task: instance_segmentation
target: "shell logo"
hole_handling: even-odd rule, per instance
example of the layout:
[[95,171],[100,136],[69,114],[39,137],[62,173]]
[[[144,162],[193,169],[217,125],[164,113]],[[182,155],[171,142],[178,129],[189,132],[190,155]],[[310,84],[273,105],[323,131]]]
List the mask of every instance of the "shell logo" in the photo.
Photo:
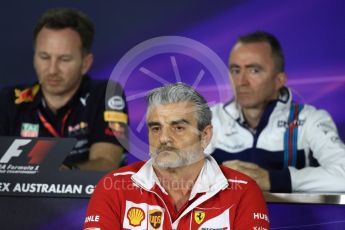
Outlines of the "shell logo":
[[127,213],[127,217],[129,220],[130,225],[135,226],[140,226],[142,221],[145,219],[145,215],[144,211],[140,208],[137,208],[133,207],[129,209]]

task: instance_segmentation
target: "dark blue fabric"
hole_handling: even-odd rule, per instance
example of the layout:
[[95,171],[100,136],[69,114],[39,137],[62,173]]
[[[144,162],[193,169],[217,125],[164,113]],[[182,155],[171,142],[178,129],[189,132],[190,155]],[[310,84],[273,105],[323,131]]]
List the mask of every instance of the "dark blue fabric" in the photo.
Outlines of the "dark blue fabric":
[[[69,165],[87,160],[89,157],[89,149],[93,143],[100,142],[104,142],[113,143],[120,146],[121,144],[127,146],[126,138],[120,143],[118,138],[111,134],[106,134],[106,130],[110,128],[108,122],[104,122],[104,111],[112,110],[105,107],[109,98],[106,98],[106,90],[109,84],[114,84],[113,91],[114,95],[122,97],[125,103],[125,96],[121,86],[115,82],[109,82],[105,80],[91,80],[88,76],[84,76],[81,84],[78,90],[71,100],[64,106],[58,110],[56,116],[42,101],[43,95],[41,90],[39,90],[33,101],[17,104],[14,103],[16,98],[14,89],[24,89],[31,88],[32,85],[18,87],[18,86],[7,88],[0,92],[0,105],[7,109],[0,114],[0,135],[7,136],[20,136],[21,133],[22,123],[28,123],[40,125],[38,137],[54,137],[43,125],[38,116],[38,109],[42,113],[47,121],[53,126],[55,130],[61,130],[62,120],[65,114],[68,110],[72,111],[66,122],[64,130],[63,137],[70,137],[79,140],[88,140],[87,144],[83,146],[76,145],[69,156],[65,159],[64,164]],[[83,129],[79,128],[75,130],[72,129],[82,122],[87,124]],[[85,98],[87,94],[87,104],[83,106],[80,102],[81,97]],[[122,112],[127,114],[127,106],[125,106]],[[127,129],[127,124],[120,125]]]
[[285,169],[281,170],[269,170],[269,174],[271,186],[270,192],[279,192],[288,193],[292,192],[291,178],[289,169]]

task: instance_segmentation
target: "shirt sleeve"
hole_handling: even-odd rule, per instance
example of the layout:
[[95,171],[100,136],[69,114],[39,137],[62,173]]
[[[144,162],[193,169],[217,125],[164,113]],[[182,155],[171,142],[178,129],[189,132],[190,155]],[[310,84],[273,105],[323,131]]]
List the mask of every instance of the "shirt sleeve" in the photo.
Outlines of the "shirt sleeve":
[[273,192],[289,192],[289,194],[292,190],[291,185],[291,178],[289,169],[284,169],[280,170],[269,170],[269,176],[271,187],[270,191]]
[[312,108],[307,108],[309,109],[308,113],[305,113],[306,118],[305,126],[301,135],[298,145],[304,146],[305,150],[310,150],[314,158],[318,161],[319,165],[318,167],[307,167],[300,169],[289,167],[291,176],[292,190],[295,191],[331,192],[341,192],[345,191],[345,148],[344,144],[339,137],[335,123],[329,114],[323,110],[316,110]]
[[12,98],[10,96],[10,90],[6,88],[7,89],[2,89],[0,92],[0,108],[2,108],[2,112],[0,114],[0,136],[10,135],[9,130],[9,126],[10,122],[8,116],[8,111],[11,110],[12,106],[10,106],[10,103],[9,103]]
[[84,224],[84,230],[91,229],[98,229],[107,230],[120,229],[120,218],[119,211],[120,207],[117,201],[119,200],[118,195],[115,188],[116,182],[108,175],[103,178],[97,185],[93,194],[89,202],[86,216]]
[[237,214],[235,218],[234,225],[233,229],[261,229],[263,230],[270,229],[270,226],[268,212],[265,200],[264,200],[262,192],[258,186],[254,181],[250,181],[246,187],[246,189],[242,196],[242,198],[240,202],[237,210]]
[[96,90],[97,94],[94,102],[95,106],[95,111],[91,111],[92,113],[95,112],[95,119],[94,123],[93,128],[90,133],[90,140],[91,144],[98,142],[109,142],[123,147],[127,150],[128,142],[128,118],[127,105],[125,95],[121,86],[117,83],[110,80],[103,82],[103,84],[98,85]]

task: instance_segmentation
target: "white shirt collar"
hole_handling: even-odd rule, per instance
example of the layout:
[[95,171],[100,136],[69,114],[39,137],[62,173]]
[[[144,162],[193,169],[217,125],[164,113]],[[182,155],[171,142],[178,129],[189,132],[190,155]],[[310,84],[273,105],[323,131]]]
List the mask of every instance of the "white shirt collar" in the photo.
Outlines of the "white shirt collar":
[[[197,193],[201,193],[225,189],[228,185],[228,181],[223,174],[216,161],[210,156],[206,156],[204,165],[200,172],[196,181],[192,189],[191,194],[189,200],[193,199]],[[139,171],[132,176],[132,180],[138,185],[146,190],[151,190],[156,183],[164,194],[168,194],[167,193],[160,183],[156,174],[153,169],[151,158],[143,165]]]

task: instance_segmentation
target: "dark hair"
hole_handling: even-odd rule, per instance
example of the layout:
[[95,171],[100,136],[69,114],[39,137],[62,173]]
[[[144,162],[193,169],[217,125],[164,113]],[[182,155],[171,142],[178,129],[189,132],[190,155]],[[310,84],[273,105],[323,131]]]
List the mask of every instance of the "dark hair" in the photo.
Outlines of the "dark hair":
[[273,35],[267,32],[260,31],[256,31],[258,32],[255,32],[243,35],[238,38],[237,43],[241,42],[242,43],[246,44],[250,43],[265,42],[269,44],[271,48],[272,53],[272,57],[274,61],[275,65],[276,71],[280,72],[284,72],[285,66],[285,62],[283,52],[280,44],[277,38]]
[[170,84],[154,89],[148,94],[146,98],[148,103],[148,111],[154,106],[174,103],[181,102],[191,102],[195,104],[196,108],[195,114],[196,116],[199,131],[203,131],[206,126],[211,124],[212,115],[209,107],[205,99],[194,89],[190,86],[183,83],[176,83],[174,84]]
[[41,29],[45,27],[51,29],[58,29],[71,28],[79,34],[82,44],[82,50],[83,54],[87,54],[91,52],[92,42],[93,44],[93,39],[95,31],[93,23],[90,20],[87,15],[82,12],[75,9],[65,8],[54,8],[56,9],[51,9],[45,12],[41,17],[37,23],[33,31],[34,42],[36,42],[37,36]]

